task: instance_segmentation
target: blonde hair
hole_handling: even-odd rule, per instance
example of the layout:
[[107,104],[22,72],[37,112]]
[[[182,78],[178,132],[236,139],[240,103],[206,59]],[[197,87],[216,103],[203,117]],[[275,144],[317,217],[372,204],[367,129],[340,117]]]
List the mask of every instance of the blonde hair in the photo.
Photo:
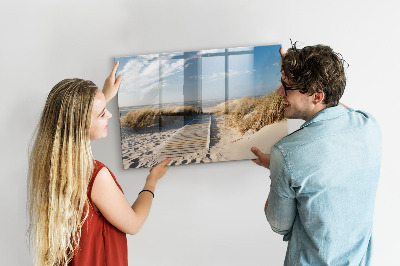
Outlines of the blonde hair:
[[97,88],[93,82],[79,79],[65,79],[54,86],[47,98],[36,133],[35,140],[30,155],[28,179],[28,206],[30,222],[28,231],[32,238],[34,249],[34,259],[35,265],[67,265],[72,258],[80,240],[81,228],[87,217],[88,213],[87,188],[93,171],[93,162],[90,145],[90,128],[92,107]]

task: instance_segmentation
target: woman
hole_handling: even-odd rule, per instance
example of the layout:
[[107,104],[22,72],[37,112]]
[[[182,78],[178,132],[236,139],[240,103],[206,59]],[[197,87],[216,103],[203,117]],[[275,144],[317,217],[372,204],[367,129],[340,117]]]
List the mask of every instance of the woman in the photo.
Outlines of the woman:
[[107,122],[113,116],[106,108],[106,103],[115,96],[122,79],[122,75],[115,79],[118,61],[106,81],[101,92],[93,82],[79,79],[66,79],[56,84],[49,94],[39,123],[33,148],[31,152],[28,180],[28,193],[30,220],[30,228],[35,252],[34,257],[35,265],[128,265],[126,233],[135,235],[141,228],[149,213],[157,182],[165,173],[168,167],[169,158],[151,169],[143,189],[132,206],[128,202],[114,176],[109,169],[100,162],[92,159],[90,142],[107,136]]

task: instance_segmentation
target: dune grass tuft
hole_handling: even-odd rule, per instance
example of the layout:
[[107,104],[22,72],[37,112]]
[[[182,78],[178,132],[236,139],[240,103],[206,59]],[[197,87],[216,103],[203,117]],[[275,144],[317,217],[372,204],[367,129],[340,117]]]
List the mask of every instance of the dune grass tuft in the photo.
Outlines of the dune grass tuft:
[[148,127],[153,126],[156,122],[163,121],[163,117],[172,116],[179,116],[196,115],[201,113],[201,108],[197,107],[189,106],[168,106],[163,108],[144,108],[128,112],[125,116],[120,119],[121,127],[140,128]]
[[278,95],[274,92],[273,94],[259,97],[245,97],[234,100],[229,100],[214,107],[213,112],[214,114],[227,115],[226,120],[227,126],[238,129],[241,134],[243,134],[250,130],[254,132],[258,131],[265,126],[280,121],[284,119],[283,98]]

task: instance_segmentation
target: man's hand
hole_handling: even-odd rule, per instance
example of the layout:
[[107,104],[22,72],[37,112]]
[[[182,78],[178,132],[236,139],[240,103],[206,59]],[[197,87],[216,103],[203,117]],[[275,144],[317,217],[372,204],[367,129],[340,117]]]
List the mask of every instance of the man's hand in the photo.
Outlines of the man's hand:
[[342,105],[344,108],[349,109],[349,107],[340,102],[339,101],[339,105]]
[[283,50],[282,46],[281,46],[279,51],[281,56],[281,58],[282,60],[285,54]]
[[251,150],[258,158],[256,159],[252,159],[252,161],[261,166],[265,167],[269,169],[270,165],[270,154],[265,154],[261,152],[258,148],[254,147],[252,147]]
[[116,80],[115,78],[117,69],[119,65],[119,61],[117,61],[111,73],[107,78],[105,81],[102,92],[104,93],[106,103],[109,101],[116,95],[119,88],[120,84],[122,80],[122,76],[120,75]]

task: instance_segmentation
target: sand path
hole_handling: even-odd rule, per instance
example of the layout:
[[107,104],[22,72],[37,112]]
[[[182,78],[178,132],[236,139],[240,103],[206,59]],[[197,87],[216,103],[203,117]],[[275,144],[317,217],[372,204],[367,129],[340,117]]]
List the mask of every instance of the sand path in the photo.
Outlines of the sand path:
[[[268,153],[273,145],[283,137],[287,135],[288,130],[286,120],[266,126],[257,132],[254,133],[250,132],[242,135],[235,129],[226,127],[224,116],[211,115],[211,125],[209,129],[209,149],[204,148],[202,144],[196,149],[189,149],[184,152],[175,149],[180,147],[173,148],[177,153],[159,152],[161,147],[173,139],[173,136],[183,127],[182,123],[179,119],[162,130],[148,129],[144,129],[139,132],[135,132],[131,129],[121,129],[122,149],[122,156],[124,169],[130,168],[153,167],[168,156],[172,159],[170,165],[180,165],[194,163],[203,163],[224,161],[250,159],[255,158],[254,154],[249,149],[254,146],[257,147],[263,152]],[[199,128],[198,132],[191,133],[194,135],[204,135]],[[204,136],[199,138],[204,140]],[[189,140],[191,136],[187,136]]]

